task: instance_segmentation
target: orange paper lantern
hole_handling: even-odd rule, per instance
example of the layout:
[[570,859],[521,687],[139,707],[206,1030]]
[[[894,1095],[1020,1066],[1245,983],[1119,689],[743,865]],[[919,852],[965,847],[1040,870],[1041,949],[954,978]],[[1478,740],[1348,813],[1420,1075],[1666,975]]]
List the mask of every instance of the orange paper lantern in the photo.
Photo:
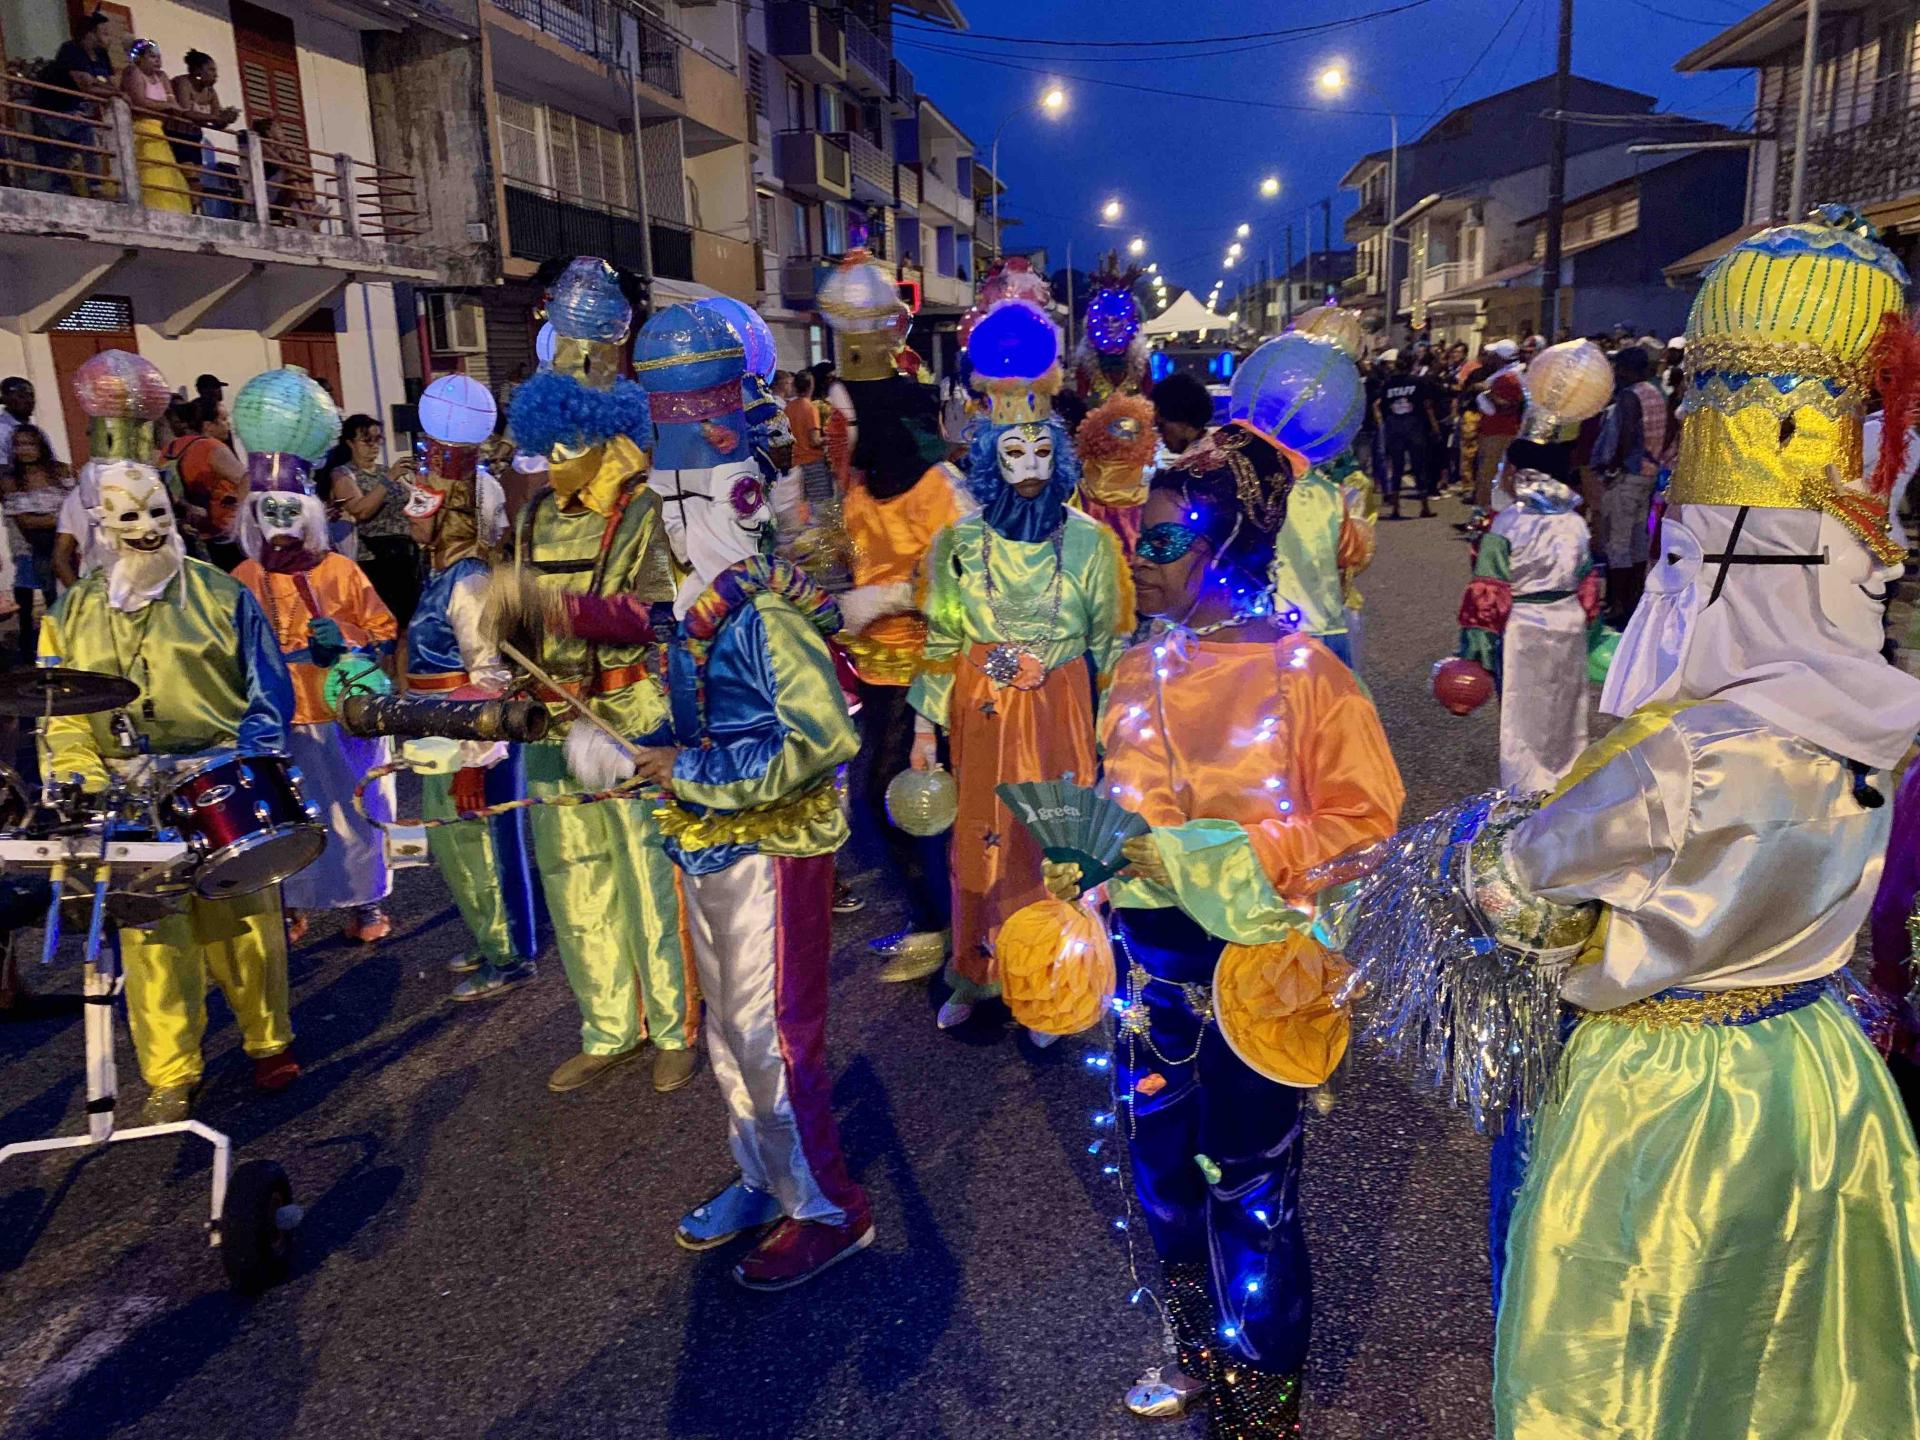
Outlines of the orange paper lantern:
[[1479,708],[1492,696],[1494,688],[1491,674],[1477,662],[1461,657],[1454,657],[1435,663],[1432,676],[1432,690],[1436,699],[1454,715],[1464,716]]
[[1348,1012],[1334,1001],[1352,971],[1341,956],[1327,950],[1305,932],[1280,941],[1251,946],[1227,944],[1216,965],[1213,984],[1215,1014],[1222,1036],[1238,1058],[1267,1079],[1296,1088],[1312,1088],[1325,1082],[1345,1054],[1350,1032]]
[[1112,949],[1102,920],[1081,904],[1049,898],[1021,908],[1002,925],[997,946],[1003,997],[1018,1023],[1043,1034],[1074,1035],[1097,1024],[1113,998],[1116,978]]

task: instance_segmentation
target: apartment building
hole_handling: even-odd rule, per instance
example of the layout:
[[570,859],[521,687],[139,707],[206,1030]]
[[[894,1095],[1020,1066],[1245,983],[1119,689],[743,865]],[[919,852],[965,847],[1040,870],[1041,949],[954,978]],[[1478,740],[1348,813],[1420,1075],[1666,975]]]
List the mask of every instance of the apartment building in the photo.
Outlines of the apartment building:
[[400,297],[413,386],[436,374],[461,370],[496,388],[535,369],[536,305],[550,276],[577,254],[599,254],[625,273],[632,290],[658,304],[722,293],[753,302],[759,291],[740,7],[731,4],[628,0],[432,0],[441,12],[461,12],[453,24],[411,23],[366,34],[365,62],[381,161],[424,177],[427,241],[450,258],[451,284],[418,287]]
[[[1890,247],[1909,265],[1920,259],[1920,4],[1912,0],[1868,0],[1824,7],[1818,27],[1808,132],[1805,137],[1805,207],[1831,202],[1854,206],[1880,228]],[[1807,9],[1806,0],[1773,0],[1684,56],[1675,67],[1681,74],[1752,70],[1755,117],[1744,212],[1736,226],[1667,267],[1672,280],[1688,283],[1739,240],[1767,225],[1797,218],[1789,213],[1792,168],[1803,138],[1798,133]]]
[[[443,279],[448,268],[422,228],[422,175],[377,162],[360,27],[396,24],[381,0],[330,0],[324,8],[285,0],[144,0],[83,6],[110,14],[109,53],[117,69],[135,35],[156,41],[174,75],[189,48],[208,53],[220,69],[219,94],[242,113],[232,131],[208,130],[195,167],[178,172],[191,194],[136,162],[133,116],[123,101],[96,105],[41,80],[41,63],[51,57],[84,7],[52,0],[0,0],[0,54],[13,77],[0,96],[0,374],[22,373],[37,385],[40,418],[60,450],[76,461],[86,457],[85,419],[70,393],[69,379],[82,362],[104,348],[138,350],[178,388],[209,372],[236,386],[268,367],[299,363],[323,382],[345,410],[387,415],[405,389],[394,293]],[[269,150],[243,128],[268,115],[279,127]],[[76,121],[51,134],[49,114]]]

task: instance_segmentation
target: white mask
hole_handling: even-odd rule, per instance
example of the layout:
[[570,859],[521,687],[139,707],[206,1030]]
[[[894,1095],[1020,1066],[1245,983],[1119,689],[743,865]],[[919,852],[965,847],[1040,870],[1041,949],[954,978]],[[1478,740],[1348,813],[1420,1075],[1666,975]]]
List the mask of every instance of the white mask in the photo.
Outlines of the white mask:
[[1044,482],[1050,480],[1054,472],[1054,439],[1046,426],[1037,424],[1023,424],[1010,427],[1001,433],[995,441],[1001,479],[1010,487],[1017,487],[1024,481],[1038,479]]
[[774,517],[758,466],[749,461],[704,470],[654,470],[647,484],[661,498],[663,523],[674,558],[691,572],[679,588],[674,603],[676,616],[684,616],[698,597],[723,572],[742,561],[764,553]]
[[108,584],[110,605],[118,609],[135,611],[159,596],[180,568],[186,551],[176,528],[171,499],[157,471],[144,464],[120,460],[102,468],[97,475],[99,502],[96,519],[111,559]]
[[283,545],[317,554],[323,553],[329,548],[324,507],[317,498],[282,491],[252,493],[247,499],[240,526],[239,542],[246,553],[256,559],[269,548]]

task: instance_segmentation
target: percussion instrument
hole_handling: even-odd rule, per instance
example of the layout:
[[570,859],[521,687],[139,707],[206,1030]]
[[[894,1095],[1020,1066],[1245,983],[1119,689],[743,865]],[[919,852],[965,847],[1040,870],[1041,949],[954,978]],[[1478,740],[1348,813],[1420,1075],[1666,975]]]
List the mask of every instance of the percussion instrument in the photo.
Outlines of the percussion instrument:
[[328,838],[315,810],[303,799],[297,770],[281,757],[272,755],[239,755],[198,763],[178,777],[162,806],[164,815],[198,857],[192,887],[205,898],[226,898],[265,889],[308,865],[323,852]]
[[139,698],[139,687],[125,678],[99,672],[53,667],[20,669],[0,677],[0,716],[27,719],[49,716],[65,716],[100,713],[121,708]]

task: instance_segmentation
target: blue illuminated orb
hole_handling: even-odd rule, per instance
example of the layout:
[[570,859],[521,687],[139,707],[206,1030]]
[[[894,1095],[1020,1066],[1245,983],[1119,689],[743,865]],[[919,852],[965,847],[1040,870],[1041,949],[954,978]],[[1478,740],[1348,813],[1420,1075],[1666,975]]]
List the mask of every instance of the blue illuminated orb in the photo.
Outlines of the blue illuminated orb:
[[1084,333],[1091,348],[1103,355],[1120,355],[1125,353],[1139,330],[1142,317],[1139,305],[1128,290],[1110,287],[1098,290],[1089,301],[1084,318]]
[[989,380],[1021,380],[1042,377],[1059,361],[1060,335],[1052,320],[1034,304],[1019,300],[1009,300],[997,305],[974,325],[966,346],[976,374]]
[[746,373],[743,343],[728,322],[715,310],[704,305],[673,305],[652,315],[635,338],[633,353],[637,381],[652,394],[698,391],[728,381],[738,385]]
[[580,257],[571,262],[551,288],[547,302],[547,315],[558,335],[579,340],[610,342],[624,339],[631,325],[632,311],[619,286],[615,269],[599,257]]
[[698,302],[700,306],[718,312],[737,336],[744,349],[747,372],[769,381],[776,367],[777,360],[774,336],[769,325],[759,313],[739,300],[723,295],[717,295]]
[[1364,388],[1352,359],[1333,341],[1295,331],[1264,343],[1242,362],[1232,380],[1228,407],[1230,419],[1243,420],[1316,464],[1338,455],[1350,445],[1361,424],[1365,405]]

